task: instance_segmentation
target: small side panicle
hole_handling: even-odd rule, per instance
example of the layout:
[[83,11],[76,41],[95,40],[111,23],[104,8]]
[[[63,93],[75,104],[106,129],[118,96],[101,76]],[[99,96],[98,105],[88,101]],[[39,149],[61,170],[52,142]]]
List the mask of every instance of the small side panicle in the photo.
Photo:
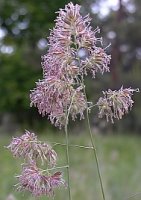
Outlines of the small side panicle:
[[139,92],[139,89],[137,89],[125,88],[124,90],[122,86],[121,89],[117,91],[118,90],[113,91],[110,89],[107,91],[103,92],[104,97],[100,97],[97,103],[97,105],[99,108],[99,117],[101,118],[105,116],[106,116],[107,121],[111,120],[112,123],[114,123],[114,119],[116,118],[118,119],[122,119],[123,115],[128,113],[131,109],[133,105],[134,101],[132,100],[132,96],[134,92]]

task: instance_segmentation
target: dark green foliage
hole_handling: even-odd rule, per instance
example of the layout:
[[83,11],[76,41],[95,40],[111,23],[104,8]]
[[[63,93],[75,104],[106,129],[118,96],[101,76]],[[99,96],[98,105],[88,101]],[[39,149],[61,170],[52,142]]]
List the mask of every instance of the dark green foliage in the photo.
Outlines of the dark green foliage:
[[[0,112],[14,112],[18,117],[21,112],[25,118],[25,113],[29,114],[29,106],[30,102],[29,97],[30,90],[35,87],[35,81],[42,78],[41,55],[45,54],[46,50],[39,49],[37,46],[38,41],[42,38],[47,38],[50,28],[53,28],[54,24],[54,19],[57,17],[55,12],[64,7],[69,1],[65,0],[60,0],[56,2],[56,0],[49,1],[25,0],[2,0],[0,3],[0,27],[4,32],[6,36],[1,39],[0,48],[1,49],[0,56],[0,95]],[[12,46],[15,52],[7,54],[2,49],[6,46]],[[31,108],[31,114],[33,111]]]

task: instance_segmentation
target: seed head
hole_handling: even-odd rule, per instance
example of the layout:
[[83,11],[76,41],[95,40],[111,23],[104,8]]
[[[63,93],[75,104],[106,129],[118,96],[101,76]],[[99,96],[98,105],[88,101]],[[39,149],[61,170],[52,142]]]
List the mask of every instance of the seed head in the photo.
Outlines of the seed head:
[[45,195],[48,196],[53,196],[54,194],[54,189],[61,186],[65,186],[65,182],[62,177],[62,173],[61,172],[57,172],[52,175],[44,175],[42,171],[39,170],[34,162],[33,162],[29,165],[30,164],[23,166],[23,167],[21,175],[17,176],[19,182],[17,185],[17,189],[20,191],[26,190],[32,193],[32,195],[37,197]]
[[83,117],[83,113],[87,106],[86,98],[85,100],[84,95],[84,87],[82,83],[82,76],[87,75],[87,72],[90,71],[94,77],[97,72],[103,73],[109,71],[110,56],[106,54],[105,50],[101,47],[97,47],[97,43],[100,42],[102,43],[102,39],[96,37],[96,33],[101,31],[97,27],[94,31],[90,25],[91,20],[88,14],[83,17],[80,13],[81,6],[77,5],[73,5],[73,3],[69,3],[69,4],[65,6],[65,9],[60,9],[57,17],[55,26],[51,32],[49,38],[49,48],[47,54],[42,57],[43,78],[44,79],[36,83],[36,88],[32,90],[30,96],[31,102],[31,106],[37,107],[39,112],[43,116],[47,115],[53,125],[61,127],[64,126],[66,122],[66,113],[70,110],[70,115],[72,119],[76,119],[79,113],[81,119]]
[[129,112],[129,109],[130,111],[132,107],[134,102],[132,99],[133,92],[139,92],[139,89],[137,89],[125,88],[124,90],[122,86],[121,89],[117,91],[118,90],[113,91],[109,89],[108,91],[103,92],[104,97],[100,97],[97,103],[97,104],[99,108],[99,117],[101,118],[104,116],[106,116],[107,121],[109,121],[109,117],[112,123],[114,122],[114,118],[121,119],[122,119],[123,115]]
[[13,138],[10,144],[7,148],[10,149],[10,150],[14,156],[15,157],[19,158],[23,158],[30,162],[34,160],[34,161],[38,161],[39,159],[44,165],[44,162],[48,162],[46,163],[51,166],[55,166],[56,164],[57,157],[57,153],[53,150],[49,144],[41,142],[37,140],[37,136],[35,136],[35,134],[30,132],[26,130],[24,134],[20,137]]

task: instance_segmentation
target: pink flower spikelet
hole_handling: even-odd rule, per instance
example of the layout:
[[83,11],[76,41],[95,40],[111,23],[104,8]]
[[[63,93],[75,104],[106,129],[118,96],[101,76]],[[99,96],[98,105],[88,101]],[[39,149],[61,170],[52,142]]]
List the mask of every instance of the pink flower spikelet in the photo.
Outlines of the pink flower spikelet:
[[24,134],[20,137],[13,138],[10,144],[7,148],[10,149],[10,150],[14,156],[19,158],[23,158],[29,161],[36,160],[40,159],[43,165],[45,161],[47,164],[51,166],[55,166],[56,164],[57,157],[57,153],[53,150],[49,144],[41,142],[37,140],[37,136],[35,136],[35,134],[30,132],[26,130],[25,134]]
[[[14,156],[19,158],[23,158],[25,159],[24,166],[23,164],[21,175],[17,176],[19,182],[17,185],[17,189],[21,191],[24,190],[31,192],[34,196],[43,196],[41,195],[53,196],[54,194],[54,189],[59,187],[62,186],[66,186],[64,179],[62,178],[62,174],[61,172],[57,172],[53,174],[50,173],[50,171],[54,170],[56,165],[57,155],[57,154],[51,147],[51,146],[46,143],[38,141],[34,133],[27,131],[21,137],[13,138],[11,144],[6,148],[10,149]],[[42,165],[49,164],[47,165],[46,166],[46,170],[43,170],[37,167],[40,165],[40,161],[42,161]],[[52,167],[53,168],[48,168],[48,165]],[[47,172],[47,175],[43,174]]]
[[21,191],[25,190],[31,192],[32,194],[33,195],[37,197],[45,195],[48,196],[53,196],[54,194],[54,189],[61,186],[65,186],[66,185],[65,182],[62,177],[62,173],[61,172],[57,172],[52,175],[43,175],[42,171],[39,170],[35,164],[36,163],[32,163],[32,164],[24,166],[22,171],[21,175],[17,176],[19,182],[17,185],[17,189]]
[[70,103],[71,104],[72,98],[73,96],[73,103],[71,107],[70,114],[71,114],[73,119],[75,119],[78,112],[81,116],[82,119],[83,117],[83,112],[86,108],[86,101],[82,92],[82,88],[78,86],[75,90],[72,86],[71,83],[66,81],[66,82],[59,79],[56,79],[56,77],[52,77],[50,80],[46,79],[43,81],[38,82],[37,85],[36,89],[31,93],[31,106],[33,105],[38,107],[39,113],[43,115],[44,117],[47,113],[52,124],[55,124],[55,126],[60,126],[60,127],[65,124],[66,114],[66,108],[69,108]]
[[25,158],[28,157],[32,158],[34,153],[33,151],[34,149],[33,145],[37,143],[37,136],[35,136],[35,134],[30,132],[26,130],[24,134],[20,137],[13,138],[10,144],[7,148],[12,152],[13,156],[17,157],[21,157]]
[[117,91],[118,90],[113,91],[109,89],[108,91],[103,92],[104,96],[105,97],[100,97],[97,103],[97,104],[99,108],[99,117],[101,118],[104,116],[106,116],[107,121],[109,121],[109,117],[112,123],[114,122],[114,118],[121,119],[122,119],[123,115],[129,112],[129,109],[130,111],[132,107],[134,102],[132,99],[133,92],[139,92],[139,89],[137,89],[125,88],[124,90],[122,86],[121,89]]
[[[84,97],[84,87],[82,83],[82,77],[87,74],[88,71],[92,72],[93,78],[97,72],[103,73],[105,72],[109,72],[108,64],[110,63],[110,56],[106,54],[105,50],[101,47],[97,47],[97,42],[102,42],[102,39],[96,37],[96,33],[101,31],[98,28],[94,31],[90,25],[91,20],[89,15],[83,17],[80,13],[80,5],[73,5],[73,3],[69,3],[69,4],[65,6],[65,9],[60,9],[57,19],[55,21],[56,23],[54,28],[51,32],[49,38],[49,48],[47,54],[42,57],[43,61],[42,63],[43,73],[43,80],[36,83],[36,88],[32,90],[30,96],[31,102],[31,106],[35,105],[34,106],[38,108],[40,114],[44,116],[47,115],[53,125],[61,127],[65,125],[66,121],[66,115],[68,108],[73,119],[77,118],[78,113],[82,119],[83,117],[83,112],[87,107],[87,103]],[[72,109],[69,109],[70,105]]]

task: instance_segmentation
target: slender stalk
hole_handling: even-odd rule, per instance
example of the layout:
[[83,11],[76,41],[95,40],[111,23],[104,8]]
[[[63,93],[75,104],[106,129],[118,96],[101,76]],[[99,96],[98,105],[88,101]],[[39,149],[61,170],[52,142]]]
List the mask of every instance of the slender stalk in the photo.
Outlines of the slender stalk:
[[130,196],[125,199],[126,200],[137,197],[137,196],[141,195],[141,192],[137,193],[136,193]]
[[58,169],[68,168],[68,165],[64,165],[66,166],[62,166],[58,167],[60,166],[51,168],[45,170],[39,169],[43,172],[50,171]]
[[[75,144],[70,144],[69,147],[75,147],[79,148],[90,149],[90,150],[94,148],[90,146],[77,145]],[[57,145],[64,146],[66,146],[66,144],[62,143],[50,142],[53,143],[53,147]]]
[[73,199],[71,197],[70,180],[70,169],[69,171],[70,167],[70,163],[69,152],[69,141],[68,132],[68,128],[69,116],[71,108],[73,102],[73,98],[74,98],[76,92],[75,91],[72,97],[70,105],[67,111],[67,108],[66,111],[66,119],[65,128],[66,142],[66,151],[67,165],[68,165],[67,170],[68,185],[69,200]]
[[66,121],[65,127],[66,141],[66,153],[67,163],[68,167],[67,168],[67,172],[68,186],[69,200],[73,199],[71,197],[70,182],[70,169],[69,171],[70,166],[69,151],[69,145],[68,130],[68,118]]
[[[95,156],[96,163],[98,174],[99,179],[100,183],[101,190],[102,194],[103,200],[106,200],[105,195],[103,184],[102,177],[100,169],[98,156],[96,150],[96,146],[94,141],[92,132],[90,124],[89,115],[89,109],[87,104],[86,114],[88,127],[89,137],[90,135],[91,144],[93,148],[94,158]],[[83,78],[82,76],[82,80],[84,91],[84,93],[86,101],[87,103],[87,98],[86,91]]]
[[91,129],[90,124],[89,116],[88,109],[87,110],[87,120],[89,132],[90,137],[92,146],[93,146],[93,150],[96,162],[98,174],[100,182],[101,189],[103,198],[103,200],[106,200],[104,190],[102,178],[100,169],[99,164],[98,156],[96,150],[94,141]]

